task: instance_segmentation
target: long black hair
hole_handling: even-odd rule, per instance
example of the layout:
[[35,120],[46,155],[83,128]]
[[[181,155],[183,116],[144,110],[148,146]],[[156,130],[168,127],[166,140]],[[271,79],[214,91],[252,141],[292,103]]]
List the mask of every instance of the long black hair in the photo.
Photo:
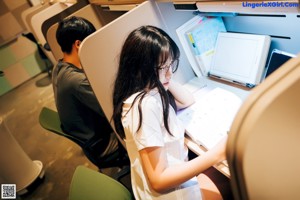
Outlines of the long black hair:
[[169,106],[170,104],[176,109],[174,98],[170,92],[166,91],[159,79],[159,67],[166,63],[169,58],[175,60],[179,58],[180,54],[179,48],[166,32],[159,28],[152,26],[141,26],[130,33],[125,42],[121,51],[119,63],[119,68],[115,82],[113,96],[113,105],[114,107],[113,118],[117,132],[124,139],[125,135],[121,120],[123,102],[133,94],[139,92],[141,93],[135,98],[134,103],[139,97],[138,111],[139,109],[139,124],[138,129],[141,127],[142,119],[141,103],[146,94],[153,88],[157,88],[162,100],[164,125],[169,133],[172,134],[169,129],[168,121],[169,111]]

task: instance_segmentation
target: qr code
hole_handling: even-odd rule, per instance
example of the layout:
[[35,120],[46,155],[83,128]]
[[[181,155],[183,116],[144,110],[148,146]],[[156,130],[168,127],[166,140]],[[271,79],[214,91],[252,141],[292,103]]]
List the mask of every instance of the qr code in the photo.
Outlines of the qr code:
[[16,184],[1,184],[1,198],[4,199],[16,199]]

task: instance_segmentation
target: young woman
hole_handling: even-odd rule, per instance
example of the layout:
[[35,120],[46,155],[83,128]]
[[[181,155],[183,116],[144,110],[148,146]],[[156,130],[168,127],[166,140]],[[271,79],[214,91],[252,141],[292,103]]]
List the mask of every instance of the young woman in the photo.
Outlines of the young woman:
[[181,85],[172,80],[172,76],[178,67],[180,53],[178,48],[174,41],[162,30],[156,27],[150,26],[142,26],[130,33],[124,44],[120,55],[119,68],[115,83],[113,98],[114,110],[113,119],[118,133],[125,139],[131,163],[131,172],[132,188],[136,199],[185,199],[189,200],[194,199],[223,199],[219,191],[214,183],[205,175],[201,173],[213,165],[225,159],[225,154],[226,138],[215,147],[204,154],[192,160],[188,161],[187,153],[188,151],[184,143],[184,130],[176,116],[176,111],[186,107],[194,103],[194,99],[190,93],[183,89]]

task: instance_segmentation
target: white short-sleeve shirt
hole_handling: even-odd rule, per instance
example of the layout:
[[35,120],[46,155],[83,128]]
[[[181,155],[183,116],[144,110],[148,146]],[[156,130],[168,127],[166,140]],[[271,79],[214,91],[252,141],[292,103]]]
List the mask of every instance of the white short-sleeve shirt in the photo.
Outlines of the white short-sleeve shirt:
[[142,166],[141,159],[138,152],[144,148],[158,146],[164,148],[166,153],[169,166],[175,165],[187,161],[187,156],[188,150],[184,143],[184,129],[183,127],[177,118],[174,110],[170,105],[169,120],[169,127],[172,135],[169,134],[166,129],[163,122],[163,114],[161,98],[157,90],[151,90],[144,98],[141,103],[142,115],[142,123],[141,128],[137,131],[140,116],[139,115],[138,108],[139,98],[133,105],[133,102],[139,93],[134,94],[124,102],[122,116],[122,122],[124,129],[126,138],[125,141],[131,164],[131,175],[132,187],[136,200],[157,199],[164,199],[168,200],[185,199],[189,200],[196,199],[201,199],[201,194],[199,185],[196,177],[165,193],[157,193],[152,189],[144,172]]

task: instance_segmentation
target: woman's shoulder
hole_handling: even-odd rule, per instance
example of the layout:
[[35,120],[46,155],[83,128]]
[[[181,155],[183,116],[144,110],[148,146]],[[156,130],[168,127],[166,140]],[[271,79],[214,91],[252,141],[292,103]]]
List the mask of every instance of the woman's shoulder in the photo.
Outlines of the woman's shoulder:
[[[142,104],[140,104],[143,109],[143,110],[147,108],[156,108],[156,109],[160,107],[161,105],[161,100],[159,92],[156,90],[152,90],[148,92],[147,92],[144,97],[140,92],[135,93],[125,100],[124,102],[125,106],[126,104],[130,106],[130,108],[133,103],[136,104],[133,106],[137,106],[139,103],[140,102]],[[143,96],[143,98],[141,97]],[[141,102],[140,101],[141,99]]]
[[150,91],[146,94],[144,99],[145,101],[145,103],[154,103],[156,105],[160,104],[161,100],[161,98],[159,92],[156,90],[152,90]]
[[[156,101],[158,98],[159,97],[159,93],[157,91],[153,90],[152,90],[148,92],[144,95],[143,100],[144,102],[144,100],[149,101]],[[137,101],[141,99],[143,95],[142,96],[142,92],[137,92],[133,94],[124,101],[124,103],[133,103],[136,98]]]

